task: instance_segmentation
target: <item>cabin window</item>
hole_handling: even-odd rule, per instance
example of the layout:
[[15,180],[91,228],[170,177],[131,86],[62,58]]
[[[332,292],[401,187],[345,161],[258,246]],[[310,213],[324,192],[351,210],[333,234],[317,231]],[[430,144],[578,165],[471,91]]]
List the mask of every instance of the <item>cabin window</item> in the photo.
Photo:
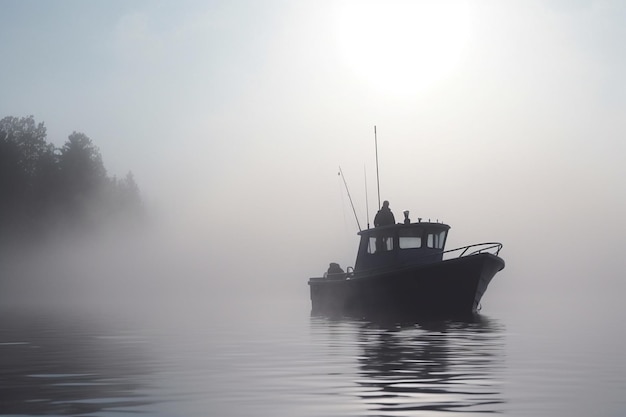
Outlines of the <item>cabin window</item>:
[[393,236],[380,236],[378,237],[369,237],[368,244],[367,252],[371,254],[378,253],[386,251],[390,251],[393,250]]
[[422,244],[421,231],[420,229],[407,229],[399,231],[399,245],[400,249],[407,249],[420,248]]
[[445,244],[446,235],[446,231],[443,231],[439,233],[439,244],[438,248],[441,249],[443,249]]
[[372,237],[370,237],[368,241],[368,244],[367,253],[372,254],[376,252],[376,238]]
[[445,238],[446,231],[443,231],[439,233],[429,233],[427,237],[427,247],[430,248],[443,249]]
[[431,233],[430,232],[427,236],[427,247],[430,248],[434,248],[434,241],[435,235]]

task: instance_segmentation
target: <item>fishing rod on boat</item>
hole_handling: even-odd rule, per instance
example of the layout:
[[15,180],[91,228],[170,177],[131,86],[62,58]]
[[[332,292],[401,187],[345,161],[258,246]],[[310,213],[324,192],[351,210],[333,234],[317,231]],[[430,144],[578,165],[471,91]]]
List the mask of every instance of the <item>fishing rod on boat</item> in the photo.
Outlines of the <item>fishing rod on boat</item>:
[[340,166],[339,167],[339,174],[342,178],[346,189],[353,212],[360,232],[362,231],[354,205],[346,182],[345,177]]
[[377,137],[376,126],[374,126],[375,142],[376,163],[376,171],[377,181],[378,201],[378,209],[380,210],[381,206],[380,199],[380,192],[379,173],[378,154],[377,141]]

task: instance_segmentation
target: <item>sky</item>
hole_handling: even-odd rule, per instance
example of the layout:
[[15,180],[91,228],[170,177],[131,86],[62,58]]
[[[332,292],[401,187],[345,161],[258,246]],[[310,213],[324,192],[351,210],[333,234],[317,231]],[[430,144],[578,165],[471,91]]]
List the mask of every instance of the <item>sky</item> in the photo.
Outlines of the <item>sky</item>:
[[374,138],[374,125],[377,131],[381,200],[389,200],[397,219],[405,209],[415,218],[443,221],[452,226],[448,248],[484,241],[501,241],[507,267],[491,285],[510,298],[518,288],[593,288],[595,279],[623,290],[626,196],[625,187],[626,75],[626,5],[620,1],[553,0],[539,1],[348,1],[57,1],[53,2],[0,0],[0,92],[0,117],[32,115],[47,126],[49,140],[60,146],[74,130],[87,134],[99,148],[109,174],[121,177],[131,170],[149,207],[170,230],[163,251],[184,252],[202,269],[232,273],[282,276],[276,280],[301,284],[310,276],[321,275],[331,261],[353,266],[358,231],[338,169],[342,167],[362,228],[378,209]]

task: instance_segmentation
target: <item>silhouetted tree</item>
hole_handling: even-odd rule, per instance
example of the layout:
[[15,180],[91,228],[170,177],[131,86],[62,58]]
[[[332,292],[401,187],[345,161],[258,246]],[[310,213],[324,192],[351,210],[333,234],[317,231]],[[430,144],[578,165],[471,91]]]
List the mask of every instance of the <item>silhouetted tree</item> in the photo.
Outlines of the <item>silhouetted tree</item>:
[[36,175],[37,165],[40,156],[49,150],[50,146],[46,141],[46,129],[43,123],[36,124],[32,115],[24,118],[6,117],[0,120],[0,142],[12,145],[17,153],[12,156],[17,157],[16,163],[24,173],[30,176]]
[[99,150],[92,142],[89,137],[82,133],[73,132],[68,138],[61,150],[59,158],[59,164],[60,172],[67,198],[71,200],[88,196],[100,190],[104,184],[106,179],[106,173]]
[[121,194],[122,196],[123,206],[128,207],[136,207],[141,206],[141,200],[140,195],[139,188],[136,183],[132,171],[129,171],[126,176],[119,185]]
[[0,120],[0,239],[7,239],[16,234],[27,234],[44,230],[54,223],[70,226],[111,221],[123,212],[142,213],[139,190],[131,172],[122,180],[108,178],[100,152],[87,135],[74,131],[60,149],[46,142],[46,129],[43,123],[36,123],[32,115],[24,118],[6,117]]
[[[38,192],[41,185],[40,180],[53,171],[51,164],[54,164],[55,154],[54,147],[46,142],[46,129],[43,123],[36,124],[32,115],[24,118],[6,117],[0,120],[0,223],[5,230],[9,228],[18,229],[25,223],[32,221],[34,216],[41,210],[42,205],[41,196]],[[52,180],[53,175],[47,179]]]

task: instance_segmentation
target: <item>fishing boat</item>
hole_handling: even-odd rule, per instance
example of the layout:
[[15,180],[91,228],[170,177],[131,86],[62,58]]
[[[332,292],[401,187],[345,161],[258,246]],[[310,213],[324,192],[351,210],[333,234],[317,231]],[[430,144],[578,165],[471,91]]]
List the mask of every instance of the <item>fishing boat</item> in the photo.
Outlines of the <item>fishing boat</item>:
[[482,297],[495,274],[504,268],[505,262],[499,255],[503,244],[496,242],[478,243],[446,251],[445,246],[450,226],[439,222],[411,222],[406,210],[404,222],[365,229],[359,232],[360,242],[354,267],[348,267],[345,272],[334,263],[323,276],[308,279],[313,315],[324,314],[358,316],[394,314],[428,316],[457,316],[474,314],[479,310]]

